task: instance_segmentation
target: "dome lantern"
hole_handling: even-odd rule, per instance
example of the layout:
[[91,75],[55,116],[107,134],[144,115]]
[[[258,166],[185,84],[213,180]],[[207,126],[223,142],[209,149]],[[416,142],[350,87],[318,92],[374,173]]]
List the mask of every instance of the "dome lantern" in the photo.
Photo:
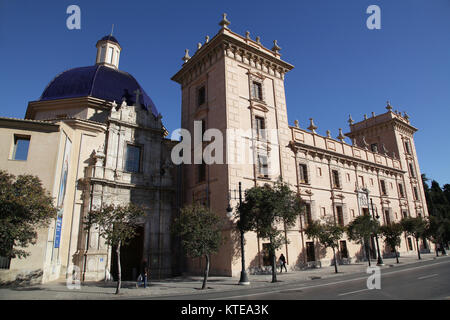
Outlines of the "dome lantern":
[[104,37],[96,43],[97,50],[96,65],[104,65],[118,70],[121,48],[116,38],[111,34]]

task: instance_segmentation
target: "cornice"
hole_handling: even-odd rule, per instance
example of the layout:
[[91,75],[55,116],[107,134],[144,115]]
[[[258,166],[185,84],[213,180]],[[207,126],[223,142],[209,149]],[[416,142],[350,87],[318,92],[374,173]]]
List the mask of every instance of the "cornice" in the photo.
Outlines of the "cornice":
[[182,67],[182,68],[170,79],[183,85],[184,81],[186,75],[198,69],[203,70],[208,59],[209,61],[212,55],[217,55],[220,51],[220,54],[225,56],[228,50],[232,50],[234,55],[235,54],[248,57],[250,59],[256,59],[272,69],[276,69],[279,73],[283,74],[293,69],[294,66],[276,57],[276,54],[261,46],[249,45],[254,41],[245,41],[246,39],[241,36],[230,31],[221,30],[211,41],[201,47]]

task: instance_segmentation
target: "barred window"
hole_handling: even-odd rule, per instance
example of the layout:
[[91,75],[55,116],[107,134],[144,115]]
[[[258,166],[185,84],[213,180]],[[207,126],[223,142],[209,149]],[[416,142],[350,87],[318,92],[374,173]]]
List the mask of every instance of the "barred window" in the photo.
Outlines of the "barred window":
[[302,183],[306,184],[309,183],[308,176],[308,172],[307,165],[305,164],[300,164],[299,167],[299,182]]
[[252,98],[260,100],[263,100],[262,87],[262,83],[255,81],[253,81],[252,84]]
[[387,192],[385,182],[384,180],[380,180],[381,191],[382,195],[387,195]]
[[339,172],[336,170],[332,170],[333,183],[333,187],[338,188],[342,187],[341,186],[339,176]]
[[267,178],[268,176],[268,169],[267,156],[263,155],[258,155],[258,171],[259,175]]
[[126,155],[125,170],[129,172],[133,172],[135,173],[140,171],[141,151],[141,147],[133,145],[128,144],[127,147],[126,151]]

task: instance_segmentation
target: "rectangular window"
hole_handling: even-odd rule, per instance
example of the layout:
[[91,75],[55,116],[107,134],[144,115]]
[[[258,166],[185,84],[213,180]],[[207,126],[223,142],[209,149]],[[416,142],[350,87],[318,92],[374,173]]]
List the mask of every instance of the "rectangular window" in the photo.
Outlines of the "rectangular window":
[[355,212],[352,208],[350,211],[351,211],[351,214],[354,219],[355,216]]
[[407,218],[408,217],[408,213],[407,210],[403,210],[402,213],[403,218]]
[[197,105],[199,106],[203,105],[206,101],[206,90],[205,86],[203,86],[199,88],[197,92]]
[[258,171],[259,175],[267,178],[268,176],[268,169],[267,156],[263,155],[258,155]]
[[419,200],[418,190],[416,186],[413,187],[414,195],[414,200]]
[[22,136],[14,135],[14,147],[12,159],[15,160],[27,160],[28,153],[30,141],[31,136]]
[[140,171],[141,151],[141,147],[133,145],[128,144],[127,146],[126,153],[126,157],[125,170],[129,172],[133,172],[136,173]]
[[369,209],[367,208],[362,208],[363,215],[368,216],[369,214]]
[[199,164],[198,167],[198,182],[202,182],[206,180],[206,165],[202,160],[202,164]]
[[364,187],[365,186],[364,181],[364,177],[362,176],[358,176],[359,184],[360,187]]
[[387,195],[387,192],[385,182],[384,180],[380,180],[381,191],[382,195]]
[[265,133],[264,135],[265,127],[265,122],[264,118],[260,117],[255,117],[256,133],[258,139],[265,139]]
[[108,61],[111,65],[113,62],[113,48],[110,47],[108,51]]
[[299,167],[299,182],[302,183],[306,184],[309,183],[308,178],[308,174],[307,165],[305,164],[300,164]]
[[411,150],[409,141],[407,139],[405,142],[405,151],[408,153],[406,154],[411,154]]
[[336,170],[332,170],[333,182],[333,187],[335,188],[339,188],[341,187],[339,177],[339,172]]
[[412,241],[410,237],[408,237],[408,246],[410,251],[414,250],[413,249]]
[[343,227],[344,225],[344,221],[343,210],[342,206],[338,205],[340,206],[336,206],[336,210],[337,214],[338,224]]
[[350,174],[348,173],[346,174],[347,182],[350,182]]
[[409,168],[411,176],[414,178],[416,177],[415,174],[414,168],[412,163],[409,163]]
[[320,167],[318,167],[317,170],[317,174],[320,178],[322,175],[322,171]]
[[403,186],[400,182],[398,185],[399,189],[399,194],[401,198],[404,198],[404,193]]
[[322,207],[322,216],[325,217],[326,215],[326,208],[324,207]]
[[254,81],[252,83],[252,98],[260,100],[263,100],[262,91],[262,85],[260,82]]
[[391,221],[390,220],[390,214],[389,210],[385,210],[385,220],[387,225],[389,225]]
[[311,206],[310,203],[306,203],[305,206],[305,218],[307,225],[311,224],[312,222]]

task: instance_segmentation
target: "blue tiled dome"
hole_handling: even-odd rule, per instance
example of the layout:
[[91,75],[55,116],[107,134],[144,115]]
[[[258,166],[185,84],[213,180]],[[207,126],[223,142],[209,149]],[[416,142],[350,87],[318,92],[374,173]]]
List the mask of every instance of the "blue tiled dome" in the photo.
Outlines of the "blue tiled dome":
[[89,96],[109,101],[115,101],[119,106],[124,98],[128,105],[133,105],[136,101],[136,96],[135,92],[137,88],[141,93],[139,98],[141,106],[147,110],[151,110],[156,117],[159,114],[152,100],[145,92],[133,76],[125,72],[101,65],[93,65],[95,66],[81,67],[67,70],[56,76],[48,85],[39,100],[43,101],[70,98]]

